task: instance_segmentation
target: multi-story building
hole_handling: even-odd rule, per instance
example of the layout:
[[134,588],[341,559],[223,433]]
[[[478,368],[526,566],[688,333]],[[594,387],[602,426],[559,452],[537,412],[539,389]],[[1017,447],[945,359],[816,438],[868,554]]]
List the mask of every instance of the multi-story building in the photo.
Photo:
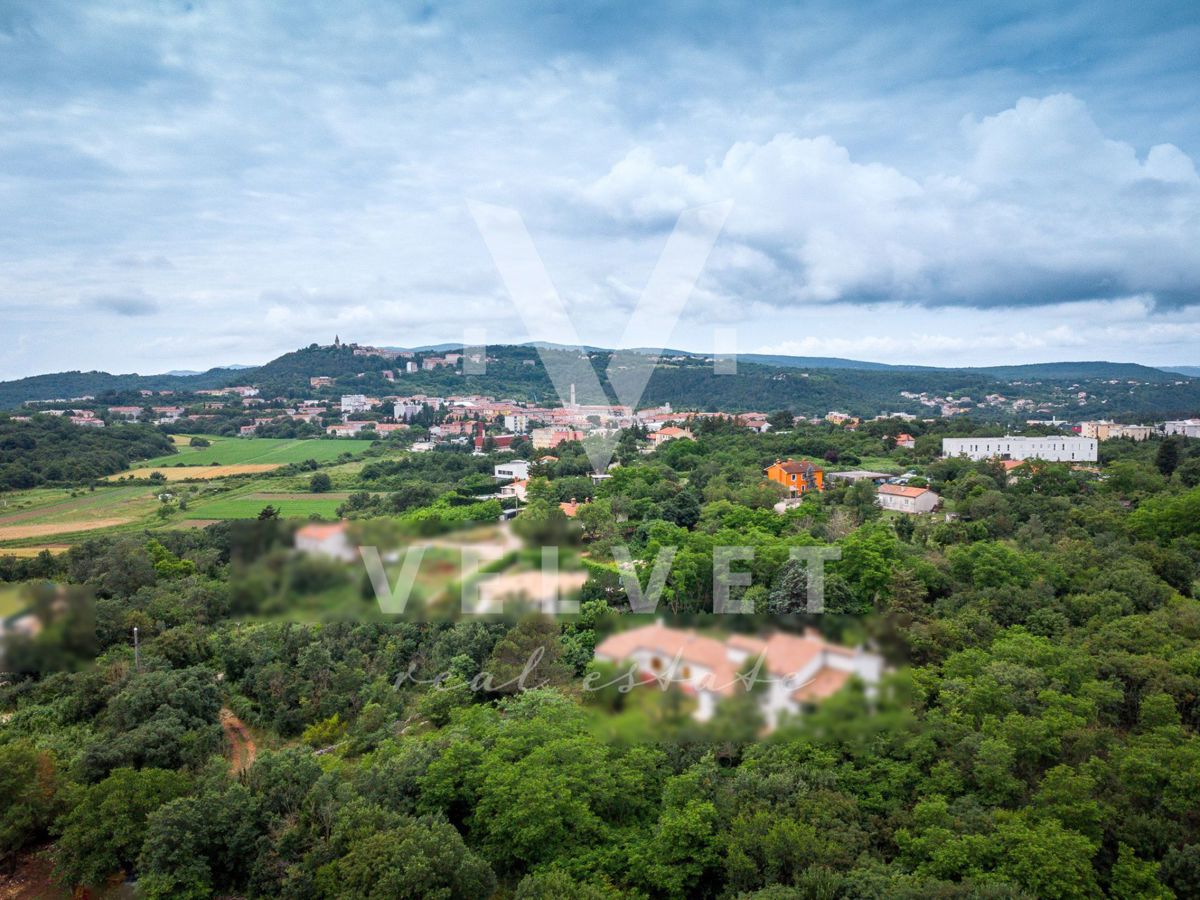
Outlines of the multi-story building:
[[494,478],[501,480],[523,480],[528,479],[530,463],[525,460],[512,460],[501,464],[497,464],[494,468]]
[[360,394],[353,394],[351,395],[343,395],[341,399],[341,411],[344,413],[350,413],[363,412],[369,410],[372,404],[367,396]]
[[530,434],[534,449],[551,449],[562,443],[572,441],[581,441],[584,437],[584,433],[578,430],[563,428],[546,427],[534,429]]
[[811,491],[823,491],[824,471],[808,462],[791,460],[783,461],[777,459],[775,463],[765,469],[764,472],[768,479],[786,487],[793,496]]
[[1097,440],[1093,438],[1059,435],[1033,437],[1005,436],[956,438],[944,438],[942,442],[942,456],[964,456],[973,460],[996,459],[1038,459],[1057,462],[1095,462],[1098,458]]

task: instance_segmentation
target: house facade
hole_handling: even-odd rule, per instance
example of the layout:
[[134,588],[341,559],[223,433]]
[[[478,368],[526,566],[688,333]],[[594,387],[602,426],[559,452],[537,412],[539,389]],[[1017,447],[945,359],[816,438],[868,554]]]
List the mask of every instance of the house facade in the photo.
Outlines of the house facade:
[[1058,435],[1037,437],[1000,436],[992,437],[943,438],[942,451],[944,457],[963,456],[976,461],[993,458],[1022,460],[1027,459],[1037,459],[1056,462],[1067,462],[1096,461],[1098,457],[1097,439],[1093,438]]
[[939,505],[940,497],[934,492],[926,488],[889,484],[881,484],[877,490],[877,501],[881,508],[909,514],[917,514],[931,512]]
[[768,479],[784,486],[793,496],[813,491],[823,491],[824,471],[808,462],[791,460],[783,461],[777,459],[775,463],[765,469],[764,473]]
[[657,623],[611,635],[596,647],[595,659],[621,666],[632,665],[645,679],[660,679],[697,698],[696,719],[703,722],[711,718],[721,700],[746,689],[749,671],[757,667],[757,681],[766,681],[766,689],[758,693],[760,707],[768,728],[773,730],[785,715],[801,715],[842,688],[853,676],[861,679],[870,690],[879,683],[883,670],[883,657],[859,648],[851,648],[828,642],[812,628],[799,635],[775,632],[763,637],[736,635],[721,640]]

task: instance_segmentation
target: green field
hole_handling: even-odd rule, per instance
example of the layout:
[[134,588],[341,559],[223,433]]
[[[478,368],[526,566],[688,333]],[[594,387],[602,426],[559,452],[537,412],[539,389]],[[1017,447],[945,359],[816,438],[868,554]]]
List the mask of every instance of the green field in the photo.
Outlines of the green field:
[[9,617],[22,610],[26,604],[22,596],[23,585],[0,585],[0,620]]
[[278,439],[202,436],[211,442],[211,447],[193,448],[187,445],[190,436],[179,436],[182,440],[177,453],[137,462],[133,468],[161,468],[179,465],[192,466],[202,465],[285,464],[313,459],[319,462],[329,462],[348,452],[352,453],[367,447],[367,442],[355,442],[315,439]]
[[183,514],[184,518],[191,520],[251,519],[256,518],[262,509],[269,505],[277,509],[283,518],[299,518],[306,519],[314,515],[329,519],[337,518],[336,510],[344,500],[336,496],[320,495],[298,496],[294,494],[281,494],[276,497],[261,492],[252,496],[241,496],[219,497],[207,502],[202,500],[189,503],[188,508]]

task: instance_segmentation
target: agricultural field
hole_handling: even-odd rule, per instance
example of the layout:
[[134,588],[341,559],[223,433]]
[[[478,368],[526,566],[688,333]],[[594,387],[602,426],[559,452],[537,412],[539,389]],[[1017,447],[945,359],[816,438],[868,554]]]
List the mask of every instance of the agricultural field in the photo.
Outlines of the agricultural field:
[[91,491],[76,491],[41,489],[6,496],[0,506],[0,542],[30,541],[35,539],[87,533],[126,526],[149,519],[158,506],[155,490],[145,485],[131,485]]
[[198,435],[211,443],[209,447],[197,448],[189,446],[191,435],[178,435],[177,439],[178,453],[137,462],[133,467],[137,469],[183,466],[222,466],[267,465],[276,466],[305,461],[311,459],[321,463],[330,462],[345,454],[355,454],[370,445],[366,441],[360,442],[340,440],[247,438]]
[[253,519],[268,505],[278,510],[281,517],[306,519],[315,516],[328,519],[337,519],[337,509],[344,500],[339,496],[327,494],[269,493],[264,492],[247,495],[219,497],[207,501],[201,500],[189,503],[188,508],[183,514],[184,519],[200,520]]
[[224,477],[252,474],[262,474],[279,468],[282,464],[276,463],[263,464],[172,466],[135,468],[109,476],[105,480],[109,481],[146,480],[155,472],[162,474],[166,481],[173,482],[196,480],[212,480]]

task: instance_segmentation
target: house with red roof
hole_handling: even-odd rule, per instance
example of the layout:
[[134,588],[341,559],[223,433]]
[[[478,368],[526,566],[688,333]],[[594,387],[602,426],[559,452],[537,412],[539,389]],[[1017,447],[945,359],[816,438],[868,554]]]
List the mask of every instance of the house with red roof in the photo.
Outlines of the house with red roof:
[[936,493],[927,488],[893,484],[881,484],[877,490],[877,501],[881,508],[911,514],[932,512],[939,504],[940,498]]
[[294,536],[294,546],[297,551],[346,562],[354,562],[358,557],[357,548],[348,538],[348,523],[343,521],[332,523],[309,523],[298,529]]
[[883,669],[883,658],[862,648],[850,648],[826,641],[814,628],[799,635],[775,631],[762,637],[735,634],[723,640],[697,633],[694,629],[676,629],[657,623],[612,634],[595,648],[595,659],[623,666],[632,665],[643,678],[673,685],[698,699],[694,717],[701,722],[711,718],[720,700],[750,688],[752,670],[758,683],[766,681],[767,689],[757,694],[768,729],[774,729],[785,715],[799,715],[836,693],[854,676],[862,680],[870,690],[879,683]]

